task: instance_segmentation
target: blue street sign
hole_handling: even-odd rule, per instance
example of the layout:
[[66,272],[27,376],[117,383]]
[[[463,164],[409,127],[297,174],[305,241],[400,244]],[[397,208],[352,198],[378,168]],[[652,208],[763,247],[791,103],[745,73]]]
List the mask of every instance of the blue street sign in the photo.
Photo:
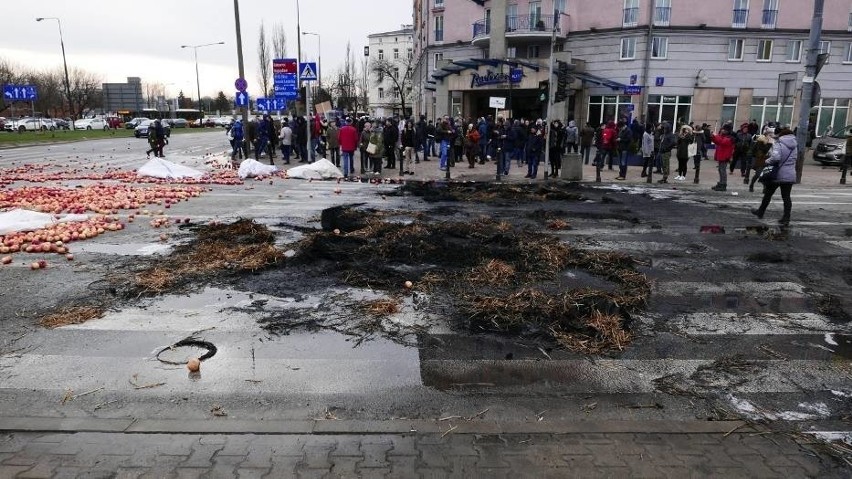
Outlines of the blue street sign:
[[288,100],[295,100],[298,96],[298,81],[297,77],[298,69],[298,59],[291,58],[287,59],[273,59],[273,85],[274,99],[281,101],[278,109],[282,109]]
[[248,106],[249,102],[249,96],[247,92],[243,91],[238,91],[235,95],[235,107],[244,107]]
[[267,111],[265,112],[281,110],[285,107],[285,101],[274,98],[256,98],[256,107],[258,111]]
[[634,74],[630,76],[630,85],[634,85],[637,83],[638,79],[638,75]]
[[513,83],[519,83],[521,82],[524,75],[523,74],[523,70],[520,68],[512,68],[510,71],[510,81]]
[[247,81],[243,78],[237,78],[235,82],[235,89],[241,92],[242,92],[246,91],[247,87]]
[[31,85],[4,85],[4,99],[9,100],[33,101],[38,99],[37,90],[35,86]]
[[640,95],[642,92],[642,87],[640,86],[624,86],[623,90],[623,94],[626,95]]
[[664,86],[664,77],[656,77],[656,83],[655,83],[657,87],[661,87]]
[[318,71],[316,62],[307,62],[300,65],[301,70],[300,77],[301,81],[314,81],[318,80]]

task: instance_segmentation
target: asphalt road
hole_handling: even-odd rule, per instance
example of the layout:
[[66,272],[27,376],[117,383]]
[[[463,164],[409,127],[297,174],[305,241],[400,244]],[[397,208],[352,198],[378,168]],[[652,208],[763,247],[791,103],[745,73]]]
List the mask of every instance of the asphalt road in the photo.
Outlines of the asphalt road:
[[[282,278],[267,274],[241,281],[199,287],[181,294],[121,303],[100,320],[53,330],[40,329],[33,321],[41,313],[91,293],[101,279],[130,267],[127,259],[153,261],[164,253],[158,231],[139,221],[121,232],[71,245],[77,260],[34,273],[21,261],[0,270],[4,287],[0,294],[0,418],[60,418],[84,421],[125,419],[174,421],[175,426],[211,419],[214,405],[253,428],[261,421],[308,421],[327,419],[351,421],[434,420],[450,416],[468,417],[486,409],[485,422],[527,424],[548,421],[670,421],[743,420],[802,434],[825,433],[850,438],[852,406],[852,296],[852,188],[836,186],[837,170],[807,165],[804,184],[794,187],[793,222],[783,237],[771,218],[780,215],[780,198],[776,198],[762,223],[748,213],[760,198],[732,180],[728,193],[710,192],[715,179],[705,174],[701,184],[647,185],[639,180],[615,184],[609,171],[602,184],[582,183],[586,203],[553,205],[573,213],[571,230],[561,233],[562,240],[585,248],[623,251],[641,260],[654,285],[649,308],[632,322],[637,338],[623,353],[595,358],[537,347],[507,337],[463,334],[432,317],[427,327],[442,346],[404,345],[378,337],[355,348],[349,337],[329,331],[306,331],[280,337],[261,329],[257,319],[282,308],[329,304],[337,294],[360,294],[325,280],[305,279],[305,284],[281,284],[276,295],[254,289],[252,285]],[[273,228],[282,246],[300,239],[305,228],[318,227],[318,214],[330,206],[360,203],[382,209],[430,210],[436,206],[411,197],[382,196],[394,185],[276,180],[272,183],[251,181],[242,186],[213,186],[202,197],[175,206],[170,213],[197,223],[252,218]],[[125,138],[0,150],[0,167],[38,162],[131,170],[145,162],[145,139]],[[192,334],[216,344],[219,352],[203,364],[200,377],[156,361],[154,352]],[[225,134],[221,130],[172,136],[166,159],[202,169],[205,156],[225,150]],[[541,205],[464,205],[453,214],[457,220],[485,215],[509,219],[522,218]],[[435,161],[419,164],[418,178],[441,178]],[[453,177],[488,178],[485,166]],[[725,234],[700,233],[705,225],[722,225]],[[190,233],[172,232],[171,245],[184,241]],[[516,167],[509,181],[526,181]],[[416,321],[405,309],[397,320]],[[825,307],[829,294],[835,306]]]

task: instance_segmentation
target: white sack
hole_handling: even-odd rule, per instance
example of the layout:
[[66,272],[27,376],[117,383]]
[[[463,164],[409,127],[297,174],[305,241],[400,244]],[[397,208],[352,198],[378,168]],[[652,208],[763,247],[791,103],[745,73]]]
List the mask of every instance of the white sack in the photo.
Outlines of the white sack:
[[341,170],[334,165],[333,163],[326,159],[321,159],[312,163],[295,167],[287,170],[287,174],[290,178],[311,179],[326,179],[341,178],[344,176]]
[[266,165],[252,159],[247,159],[241,162],[238,172],[239,177],[243,179],[260,176],[268,176],[278,171],[278,167],[271,165]]
[[204,175],[200,171],[159,158],[153,158],[137,170],[137,177],[151,177],[165,179],[177,179],[188,178],[199,179]]
[[85,221],[89,219],[89,215],[65,215],[58,218],[52,214],[38,212],[29,210],[19,209],[14,209],[7,212],[0,213],[0,235],[5,235],[11,233],[22,231],[34,231],[51,225],[57,223]]

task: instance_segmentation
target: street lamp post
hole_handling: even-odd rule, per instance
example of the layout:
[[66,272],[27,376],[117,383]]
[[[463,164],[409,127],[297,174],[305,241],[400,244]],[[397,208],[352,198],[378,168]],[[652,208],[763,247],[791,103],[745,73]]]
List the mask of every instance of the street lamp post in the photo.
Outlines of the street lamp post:
[[35,21],[40,22],[44,20],[57,20],[60,37],[61,48],[63,59],[65,82],[65,87],[69,110],[69,114],[71,115],[71,130],[75,129],[74,123],[75,117],[72,110],[73,110],[72,100],[70,90],[70,84],[63,36],[61,26],[61,20],[57,17],[38,17]]
[[201,96],[200,91],[200,81],[198,65],[197,52],[198,48],[216,45],[223,45],[226,43],[223,41],[221,42],[217,42],[204,44],[194,45],[181,45],[181,49],[187,48],[191,48],[194,50],[194,54],[196,74],[197,91],[198,99],[198,104],[199,112],[203,118],[203,108]]
[[318,78],[318,88],[320,92],[322,88],[322,83],[321,76],[322,72],[321,57],[321,38],[320,34],[312,32],[302,32],[302,35],[309,35],[316,36],[318,41],[318,70],[317,74]]

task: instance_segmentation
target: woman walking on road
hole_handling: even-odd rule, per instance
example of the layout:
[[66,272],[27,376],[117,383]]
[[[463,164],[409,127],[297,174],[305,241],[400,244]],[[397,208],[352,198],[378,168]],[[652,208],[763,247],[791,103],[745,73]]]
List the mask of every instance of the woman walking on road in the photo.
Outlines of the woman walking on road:
[[796,138],[791,130],[785,126],[776,131],[777,138],[769,158],[765,164],[777,167],[777,174],[774,179],[764,184],[764,195],[760,208],[750,211],[761,220],[776,190],[780,188],[783,202],[783,215],[778,222],[785,226],[789,224],[792,206],[791,195],[792,187],[796,180],[796,166],[798,150]]
[[713,135],[712,140],[716,147],[714,158],[717,163],[720,180],[718,184],[710,189],[717,191],[726,191],[727,183],[727,168],[733,156],[735,139],[734,138],[731,126],[726,124],[721,130],[719,134]]

